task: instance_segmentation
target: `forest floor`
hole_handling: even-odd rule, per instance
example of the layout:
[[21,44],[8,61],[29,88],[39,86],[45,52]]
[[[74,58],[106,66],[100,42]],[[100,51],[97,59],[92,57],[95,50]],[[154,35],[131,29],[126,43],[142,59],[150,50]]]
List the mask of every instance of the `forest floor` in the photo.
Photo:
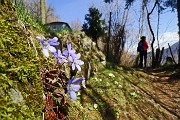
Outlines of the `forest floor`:
[[[98,120],[180,120],[180,73],[179,69],[170,68],[155,70],[146,70],[133,68],[123,67],[117,67],[109,69],[106,68],[99,72],[87,82],[87,89],[82,90],[81,94],[78,98],[80,102],[74,106],[77,106],[72,108],[71,115],[77,116],[75,117],[71,117],[70,116],[71,120],[77,119]],[[79,110],[79,112],[76,111]]]

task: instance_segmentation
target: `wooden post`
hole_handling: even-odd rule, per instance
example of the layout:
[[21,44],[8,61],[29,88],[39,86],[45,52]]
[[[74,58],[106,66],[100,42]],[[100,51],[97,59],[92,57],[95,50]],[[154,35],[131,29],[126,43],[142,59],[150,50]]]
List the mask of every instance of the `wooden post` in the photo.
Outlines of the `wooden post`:
[[177,64],[175,60],[170,46],[169,43],[168,44],[172,58],[173,62],[176,64]]

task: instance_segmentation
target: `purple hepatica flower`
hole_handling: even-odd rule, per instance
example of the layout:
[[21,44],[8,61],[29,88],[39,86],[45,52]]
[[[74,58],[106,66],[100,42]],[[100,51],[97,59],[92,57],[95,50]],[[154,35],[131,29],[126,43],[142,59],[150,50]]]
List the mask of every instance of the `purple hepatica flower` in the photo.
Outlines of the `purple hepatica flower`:
[[63,55],[69,56],[67,57],[70,59],[71,59],[75,53],[75,51],[76,50],[72,49],[71,44],[67,44],[67,50],[65,50],[63,51]]
[[57,52],[56,51],[56,49],[57,48],[53,47],[59,45],[58,39],[59,38],[55,37],[52,39],[47,40],[43,38],[40,38],[39,36],[35,37],[40,40],[43,50],[43,54],[47,57],[49,56],[49,54],[48,50],[52,52],[53,53]]
[[[77,99],[76,94],[75,92],[79,91],[80,87],[79,82],[81,82],[85,80],[85,78],[78,78],[74,79],[74,75],[68,82],[67,90],[70,95],[71,99],[75,101]],[[85,85],[82,86],[85,87]]]
[[81,71],[81,69],[80,65],[83,65],[85,63],[83,61],[79,60],[80,56],[81,56],[79,52],[78,54],[73,54],[69,59],[72,63],[72,70],[75,70],[75,67],[77,67],[78,71]]
[[69,62],[65,59],[67,58],[62,54],[60,50],[57,51],[57,56],[55,55],[60,63]]

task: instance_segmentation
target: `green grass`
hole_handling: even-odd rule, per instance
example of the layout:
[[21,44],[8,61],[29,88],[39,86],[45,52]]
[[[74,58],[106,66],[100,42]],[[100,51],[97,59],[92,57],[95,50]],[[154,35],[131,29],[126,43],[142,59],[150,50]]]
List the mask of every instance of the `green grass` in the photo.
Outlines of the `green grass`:
[[[69,112],[69,115],[73,115],[75,112],[77,116],[78,114],[78,119],[87,120],[108,120],[131,119],[137,120],[146,119],[155,119],[166,118],[164,117],[168,115],[167,114],[164,110],[155,103],[151,97],[154,93],[152,86],[148,84],[150,84],[150,79],[148,82],[147,80],[148,76],[147,74],[136,71],[134,69],[121,67],[118,67],[114,68],[106,68],[102,70],[97,72],[96,76],[92,77],[91,79],[87,81],[87,88],[82,90],[77,103],[72,103],[74,104],[73,109],[74,107],[74,111]],[[82,112],[78,112],[75,108],[79,109]],[[141,76],[143,77],[138,77]]]
[[29,12],[23,4],[21,0],[20,2],[19,2],[15,5],[14,5],[16,12],[16,13],[18,20],[19,24],[24,25],[24,27],[28,28],[30,27],[37,30],[42,33],[44,32],[45,34],[45,31],[48,31],[46,27],[41,23],[39,16],[36,16],[36,17],[29,13]]

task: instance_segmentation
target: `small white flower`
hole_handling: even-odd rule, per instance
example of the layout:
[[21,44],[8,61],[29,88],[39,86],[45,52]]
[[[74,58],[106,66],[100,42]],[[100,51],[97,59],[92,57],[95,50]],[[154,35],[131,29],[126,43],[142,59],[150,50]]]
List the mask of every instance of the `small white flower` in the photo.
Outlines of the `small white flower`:
[[116,76],[114,74],[110,73],[109,72],[109,77],[115,78],[114,77]]

